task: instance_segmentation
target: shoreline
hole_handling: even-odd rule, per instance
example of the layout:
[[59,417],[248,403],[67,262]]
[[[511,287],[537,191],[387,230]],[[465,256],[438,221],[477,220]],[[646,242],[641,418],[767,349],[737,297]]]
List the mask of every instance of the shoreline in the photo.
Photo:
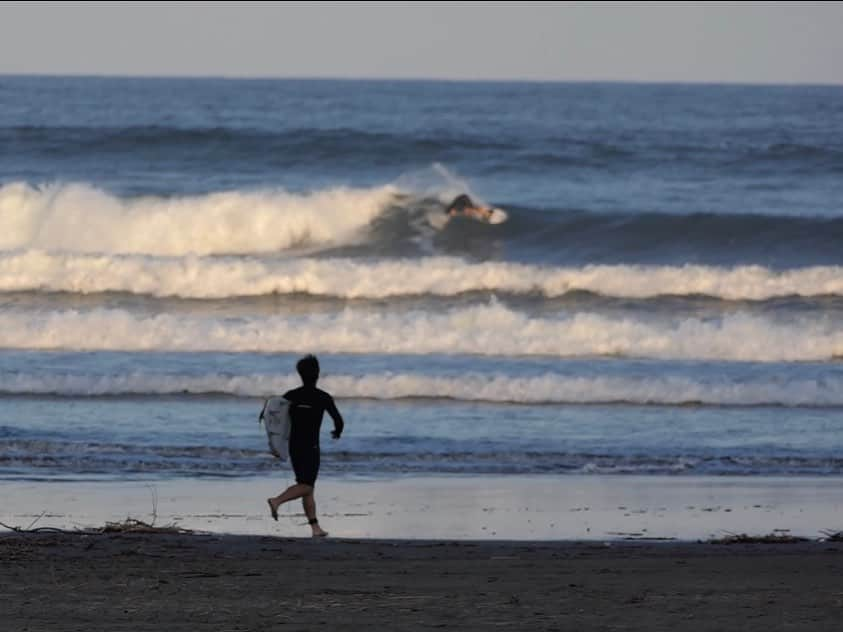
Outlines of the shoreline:
[[[316,492],[318,514],[324,527],[333,537],[378,540],[608,541],[625,539],[695,541],[740,534],[759,536],[777,533],[819,540],[824,532],[843,532],[843,477],[782,478],[731,477],[595,476],[437,476],[363,480],[321,479]],[[83,482],[0,481],[0,522],[13,527],[50,527],[67,530],[93,529],[128,519],[216,534],[296,537],[309,534],[299,502],[280,507],[278,523],[271,520],[265,500],[289,484],[280,476],[241,479]]]

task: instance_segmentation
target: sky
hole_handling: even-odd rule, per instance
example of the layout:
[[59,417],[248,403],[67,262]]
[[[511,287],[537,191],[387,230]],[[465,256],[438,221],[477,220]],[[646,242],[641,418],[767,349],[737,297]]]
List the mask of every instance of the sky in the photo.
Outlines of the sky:
[[843,84],[843,2],[203,2],[1,2],[0,7],[0,74],[259,77],[303,77],[483,80],[603,81]]

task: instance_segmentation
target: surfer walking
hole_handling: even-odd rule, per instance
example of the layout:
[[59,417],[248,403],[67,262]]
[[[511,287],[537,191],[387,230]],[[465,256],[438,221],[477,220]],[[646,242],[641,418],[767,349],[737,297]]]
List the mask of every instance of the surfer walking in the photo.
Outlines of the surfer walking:
[[284,393],[284,398],[290,402],[289,409],[291,423],[289,441],[289,455],[296,482],[277,496],[267,499],[273,520],[278,520],[278,508],[285,503],[301,497],[303,508],[314,537],[323,537],[329,535],[320,527],[316,514],[316,505],[314,495],[314,489],[320,465],[320,450],[319,435],[324,414],[327,410],[335,425],[331,435],[334,440],[339,439],[344,429],[344,422],[330,394],[316,387],[320,370],[318,359],[311,354],[300,359],[295,366],[302,381],[302,386]]

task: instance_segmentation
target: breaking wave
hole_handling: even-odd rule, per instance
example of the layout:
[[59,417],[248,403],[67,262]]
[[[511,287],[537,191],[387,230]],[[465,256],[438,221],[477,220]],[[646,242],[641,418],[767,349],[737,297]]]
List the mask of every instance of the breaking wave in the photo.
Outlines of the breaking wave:
[[[465,373],[458,376],[387,372],[364,375],[332,375],[325,378],[323,386],[339,398],[390,400],[422,398],[477,402],[520,404],[604,404],[623,403],[640,405],[771,406],[843,407],[843,376],[825,376],[820,379],[797,378],[775,379],[768,376],[752,380],[711,379],[676,376],[623,377],[615,376],[577,376],[548,373],[535,376],[516,376],[504,374]],[[278,384],[295,383],[294,375],[261,374],[243,375],[215,372],[202,375],[164,375],[141,372],[123,373],[116,375],[67,374],[39,373],[0,374],[0,395],[47,395],[65,397],[157,396],[193,396],[222,395],[253,398],[263,398],[277,391]]]
[[192,299],[215,299],[297,293],[345,299],[378,299],[417,295],[450,296],[479,291],[507,294],[539,294],[550,298],[580,291],[615,297],[643,299],[667,295],[682,296],[703,295],[726,300],[762,300],[787,296],[843,296],[843,266],[818,266],[779,271],[756,265],[731,267],[699,266],[594,265],[562,267],[500,262],[472,262],[454,257],[437,256],[415,259],[301,258],[217,257],[182,256],[176,257],[100,254],[66,254],[32,250],[0,254],[0,292],[62,292],[86,294],[108,292],[121,292],[158,297],[176,297]]
[[832,319],[804,317],[785,321],[744,313],[727,313],[719,318],[679,317],[656,320],[630,315],[607,315],[585,312],[555,317],[533,317],[493,301],[485,304],[433,313],[417,310],[387,313],[347,307],[337,312],[287,316],[202,316],[165,313],[147,315],[117,308],[97,308],[89,310],[29,311],[11,310],[0,314],[0,347],[10,349],[42,349],[150,351],[305,352],[404,354],[445,354],[495,356],[544,356],[559,357],[602,356],[769,362],[786,361],[826,361],[843,357],[843,333]]
[[280,190],[230,191],[197,196],[120,198],[87,184],[68,184],[34,187],[24,183],[13,183],[0,187],[0,251],[39,249],[54,252],[112,254],[125,253],[167,256],[226,254],[275,253],[298,245],[346,243],[383,211],[396,191],[389,186],[364,189],[334,188],[307,194],[296,194]]

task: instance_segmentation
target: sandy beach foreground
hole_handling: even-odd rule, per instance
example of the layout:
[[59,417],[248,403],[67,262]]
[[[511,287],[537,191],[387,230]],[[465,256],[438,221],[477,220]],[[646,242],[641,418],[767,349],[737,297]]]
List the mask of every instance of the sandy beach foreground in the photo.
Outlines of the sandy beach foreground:
[[[838,479],[584,477],[430,478],[387,481],[328,481],[319,488],[320,515],[332,538],[311,540],[298,505],[283,509],[278,523],[270,520],[264,498],[284,483],[274,478],[226,481],[108,482],[5,481],[0,486],[0,521],[12,527],[46,529],[40,532],[0,532],[0,630],[168,630],[381,629],[680,630],[839,630],[843,614],[843,544],[822,540],[822,530],[839,531],[843,522]],[[108,522],[128,519],[194,530],[192,534],[93,533]],[[721,544],[708,541],[730,533],[798,535],[809,539],[794,543]]]
[[725,545],[699,543],[577,542],[318,540],[255,536],[130,534],[96,535],[46,533],[0,535],[2,574],[0,629],[7,630],[242,630],[373,629],[396,630],[442,629],[619,630],[838,630],[843,612],[843,545],[836,543]]

